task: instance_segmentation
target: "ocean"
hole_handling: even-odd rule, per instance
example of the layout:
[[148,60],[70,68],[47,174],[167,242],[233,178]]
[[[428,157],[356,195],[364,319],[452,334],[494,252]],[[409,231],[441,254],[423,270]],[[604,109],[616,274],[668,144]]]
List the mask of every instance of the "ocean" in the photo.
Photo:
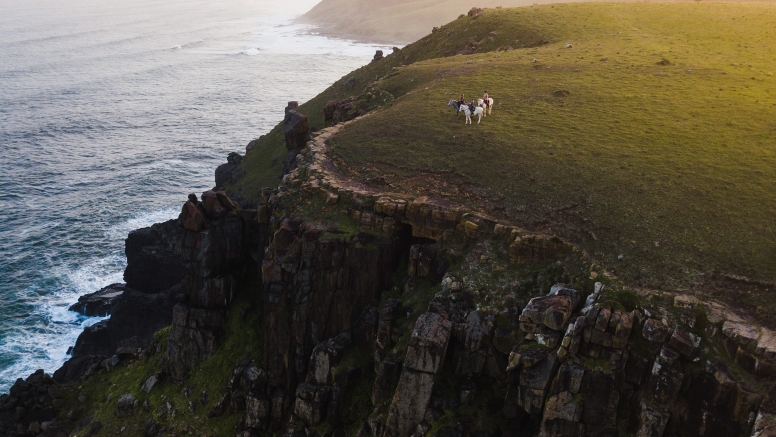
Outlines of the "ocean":
[[266,0],[172,1],[124,0],[2,0],[0,19],[0,394],[16,380],[40,368],[52,373],[68,358],[66,353],[84,327],[95,322],[67,310],[80,296],[121,280],[125,265],[124,240],[131,230],[176,217],[189,192],[200,193],[214,185],[214,170],[232,150],[243,154],[245,145],[281,121],[287,100],[306,101],[350,71],[367,63],[379,47],[317,36],[310,29],[292,23],[293,18],[312,8],[318,0],[270,1]]

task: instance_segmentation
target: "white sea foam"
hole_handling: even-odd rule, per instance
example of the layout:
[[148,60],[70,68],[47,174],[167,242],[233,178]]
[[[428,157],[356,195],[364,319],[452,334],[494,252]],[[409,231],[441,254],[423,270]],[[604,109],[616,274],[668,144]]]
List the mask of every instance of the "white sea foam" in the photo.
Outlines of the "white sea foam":
[[130,232],[137,229],[149,226],[156,223],[160,223],[171,219],[177,217],[180,211],[178,207],[170,207],[148,212],[136,213],[127,219],[110,227],[106,231],[106,237],[112,240],[125,239]]
[[[64,34],[75,36],[54,44],[46,40],[12,52],[12,62],[0,65],[0,72],[8,83],[9,127],[0,134],[0,142],[7,146],[0,154],[9,157],[7,192],[21,194],[12,200],[21,219],[0,235],[14,235],[13,244],[0,245],[0,272],[10,279],[0,285],[0,298],[8,304],[0,319],[0,394],[15,380],[41,367],[50,373],[59,367],[83,328],[102,319],[81,317],[67,309],[81,295],[122,280],[124,265],[123,242],[130,231],[175,217],[187,192],[196,192],[212,184],[212,172],[229,151],[243,149],[245,142],[274,127],[287,100],[308,100],[342,75],[369,62],[377,46],[327,39],[289,21],[315,5],[318,0],[287,1],[279,15],[276,1],[259,0],[190,8],[181,3],[128,0],[118,10],[112,2],[102,2],[85,13],[52,0],[41,0],[59,13],[39,15],[34,7],[23,13],[9,9],[7,22],[23,23],[42,37]],[[140,194],[146,201],[170,208],[153,208],[105,225],[107,221],[139,202]],[[139,25],[126,17],[125,8],[146,19]],[[16,34],[0,29],[0,47]],[[10,159],[17,155],[46,157],[27,160]],[[164,17],[179,16],[178,27]],[[22,6],[26,0],[7,0]],[[258,106],[268,110],[249,111]]]
[[245,50],[244,50],[240,53],[250,56],[254,56],[259,54],[260,53],[260,49],[258,48],[250,48]]
[[[24,377],[40,367],[51,373],[58,368],[69,358],[67,351],[73,345],[83,329],[107,318],[97,317],[85,317],[69,310],[70,305],[76,302],[79,296],[96,291],[108,285],[123,281],[123,271],[126,265],[126,260],[123,254],[116,254],[92,259],[77,268],[51,267],[50,277],[57,278],[64,286],[55,291],[37,297],[37,304],[32,313],[26,318],[29,324],[23,324],[14,329],[14,333],[6,337],[0,344],[0,356],[14,357],[13,363],[5,369],[0,370],[0,392],[7,390],[15,377]],[[177,208],[166,208],[153,211],[138,213],[108,228],[104,233],[109,240],[123,240],[130,231],[156,223],[168,220],[177,214]],[[24,294],[36,294],[37,286],[33,286]],[[52,266],[50,261],[42,264]]]

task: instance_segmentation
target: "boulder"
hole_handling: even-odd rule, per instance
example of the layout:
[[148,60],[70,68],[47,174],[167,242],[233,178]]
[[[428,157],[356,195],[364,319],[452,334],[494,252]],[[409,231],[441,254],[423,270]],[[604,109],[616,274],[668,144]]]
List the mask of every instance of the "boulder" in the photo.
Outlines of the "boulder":
[[119,397],[117,404],[116,416],[121,417],[128,417],[134,415],[134,410],[137,404],[137,400],[135,398],[132,394],[124,394]]
[[405,368],[423,372],[432,373],[438,372],[444,360],[451,332],[452,324],[437,313],[425,313],[418,318],[411,336],[405,360]]
[[206,229],[208,226],[208,221],[202,208],[196,203],[188,200],[183,206],[180,214],[178,218],[178,224],[185,229],[197,232]]
[[218,166],[215,172],[215,183],[216,187],[225,187],[226,184],[236,183],[244,173],[244,170],[241,163],[243,157],[237,153],[231,152],[227,158],[227,163]]
[[285,108],[285,114],[287,114],[291,111],[295,111],[299,106],[299,102],[297,101],[289,101],[286,107]]
[[206,215],[210,219],[219,219],[224,217],[236,207],[233,202],[225,195],[223,191],[215,191],[209,190],[202,193],[201,199],[201,203]]
[[740,322],[726,321],[723,325],[722,332],[725,336],[744,348],[754,348],[760,337],[760,328],[754,325]]
[[555,296],[546,296],[533,298],[524,309],[520,317],[520,321],[544,325],[553,330],[558,331],[563,331],[565,325],[568,321],[574,308],[574,301],[569,295],[557,295]]
[[306,116],[293,110],[289,110],[286,114],[283,124],[283,131],[287,150],[300,150],[305,147],[310,138],[308,121]]
[[652,342],[662,343],[668,339],[669,331],[669,327],[660,321],[655,319],[650,318],[646,320],[643,327],[642,334],[644,338]]
[[112,284],[96,292],[84,295],[79,298],[77,303],[72,305],[68,310],[77,312],[88,317],[104,317],[110,314],[113,303],[123,294],[126,289],[125,284]]
[[580,304],[582,304],[582,294],[578,291],[574,289],[568,287],[564,284],[555,284],[547,295],[552,296],[565,295],[571,297],[574,305],[575,309],[579,308]]
[[690,357],[699,345],[701,339],[697,337],[680,326],[676,326],[673,334],[669,340],[669,345],[674,348],[685,356]]
[[337,100],[329,100],[325,105],[323,110],[324,114],[325,126],[328,127],[332,126],[335,113],[337,109],[337,104],[338,104]]

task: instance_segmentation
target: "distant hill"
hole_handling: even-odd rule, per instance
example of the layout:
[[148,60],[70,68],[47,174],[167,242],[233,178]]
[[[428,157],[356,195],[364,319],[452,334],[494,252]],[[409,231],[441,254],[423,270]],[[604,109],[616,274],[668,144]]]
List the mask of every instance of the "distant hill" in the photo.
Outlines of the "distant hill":
[[552,0],[370,0],[323,0],[310,11],[302,17],[301,21],[321,26],[322,30],[336,35],[377,42],[396,44],[405,44],[416,40],[430,33],[433,27],[445,24],[457,18],[460,14],[465,13],[473,7],[489,8],[498,7],[514,7],[557,2]]
[[485,8],[501,7],[505,8],[525,6],[536,4],[567,3],[585,0],[323,0],[299,20],[302,22],[317,25],[325,33],[340,37],[352,38],[358,40],[391,44],[408,44],[430,33],[433,27],[441,26],[455,19],[461,14],[468,12],[472,7]]

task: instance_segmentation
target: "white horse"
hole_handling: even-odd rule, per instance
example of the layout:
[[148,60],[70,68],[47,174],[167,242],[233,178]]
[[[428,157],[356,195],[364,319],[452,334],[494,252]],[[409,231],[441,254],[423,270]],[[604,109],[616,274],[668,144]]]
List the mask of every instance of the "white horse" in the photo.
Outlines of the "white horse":
[[466,119],[465,124],[472,124],[472,118],[471,120],[472,115],[478,116],[478,123],[479,125],[481,120],[484,115],[484,109],[480,106],[475,107],[473,114],[467,105],[463,105],[463,110],[465,114]]
[[464,124],[472,124],[471,116],[473,115],[478,116],[478,125],[484,115],[484,110],[481,106],[476,106],[473,113],[469,110],[469,105],[465,104],[461,105],[456,100],[449,100],[447,107],[453,106],[456,110],[459,116],[460,112],[464,112],[466,119]]
[[[488,101],[488,105],[486,106],[483,99],[478,99],[478,106],[482,108],[483,108],[484,111],[487,107],[487,115],[491,115],[492,111],[492,108],[494,104],[494,99],[489,97]],[[484,113],[483,116],[485,115]]]

